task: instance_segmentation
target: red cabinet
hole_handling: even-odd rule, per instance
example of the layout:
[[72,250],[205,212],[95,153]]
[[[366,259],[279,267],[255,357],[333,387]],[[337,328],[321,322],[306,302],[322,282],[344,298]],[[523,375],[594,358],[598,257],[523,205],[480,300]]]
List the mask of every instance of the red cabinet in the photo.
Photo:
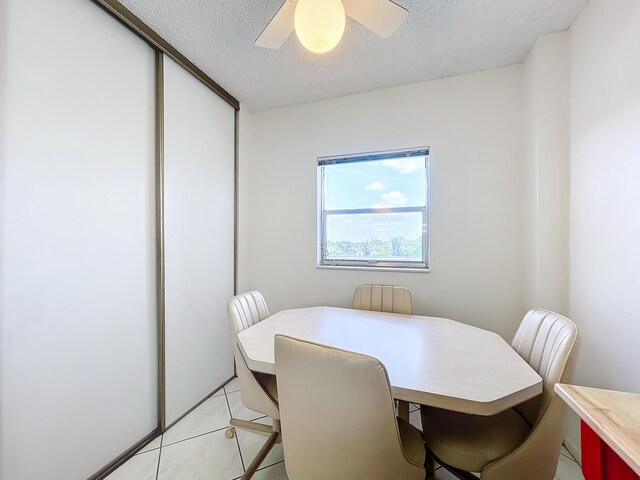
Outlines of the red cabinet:
[[640,480],[640,475],[636,474],[598,435],[595,431],[588,426],[584,421],[581,421],[581,432],[582,470],[586,480]]

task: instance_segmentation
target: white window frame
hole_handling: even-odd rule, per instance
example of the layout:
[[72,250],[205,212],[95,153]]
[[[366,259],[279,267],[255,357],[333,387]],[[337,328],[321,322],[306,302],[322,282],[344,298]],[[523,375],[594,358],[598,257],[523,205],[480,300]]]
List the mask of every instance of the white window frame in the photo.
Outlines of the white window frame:
[[[317,231],[317,268],[369,269],[384,270],[430,272],[430,164],[429,147],[416,147],[418,148],[401,149],[376,152],[324,157],[317,158],[318,192]],[[416,207],[394,207],[327,210],[325,206],[326,186],[325,167],[336,164],[387,160],[421,156],[426,157],[425,168],[425,205]],[[326,233],[327,217],[332,215],[351,214],[368,214],[407,213],[418,212],[422,213],[422,261],[396,260],[339,259],[327,257],[327,238]]]

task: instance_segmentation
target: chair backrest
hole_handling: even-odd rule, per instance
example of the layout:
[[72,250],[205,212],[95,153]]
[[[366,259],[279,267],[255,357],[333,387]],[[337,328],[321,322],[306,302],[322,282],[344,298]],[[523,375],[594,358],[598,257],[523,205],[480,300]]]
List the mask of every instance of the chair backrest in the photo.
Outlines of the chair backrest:
[[279,414],[277,404],[256,378],[253,372],[249,369],[239,348],[237,334],[243,330],[261,321],[270,315],[265,299],[260,292],[253,290],[233,297],[228,301],[228,317],[231,329],[231,337],[236,367],[236,371],[240,386],[240,392],[243,404],[247,407],[276,419]]
[[554,391],[555,383],[568,381],[574,364],[574,353],[578,338],[577,328],[570,320],[558,314],[543,310],[531,310],[524,317],[512,343],[514,349],[539,373],[543,381],[543,394],[535,399],[524,403],[516,408],[532,427],[531,431],[525,441],[513,452],[485,466],[480,479],[487,480],[551,480],[555,478],[563,434],[564,418],[567,407]]
[[410,290],[404,287],[388,285],[374,285],[368,284],[357,287],[354,294],[353,303],[353,308],[355,309],[405,314],[413,315],[412,298]]
[[536,370],[543,380],[543,393],[541,397],[525,403],[518,407],[521,413],[531,426],[537,422],[555,395],[554,385],[565,380],[566,376],[571,373],[567,367],[577,339],[577,329],[574,323],[565,317],[553,312],[538,309],[529,311],[524,317],[512,341],[512,347]]
[[395,480],[424,479],[425,469],[408,461],[402,448],[386,369],[377,359],[284,336],[278,334],[275,339],[276,373],[287,475],[292,480],[345,480],[360,479]]
[[253,290],[232,297],[228,304],[228,313],[233,331],[236,335],[241,331],[255,324],[269,316],[269,311],[265,299],[259,291]]

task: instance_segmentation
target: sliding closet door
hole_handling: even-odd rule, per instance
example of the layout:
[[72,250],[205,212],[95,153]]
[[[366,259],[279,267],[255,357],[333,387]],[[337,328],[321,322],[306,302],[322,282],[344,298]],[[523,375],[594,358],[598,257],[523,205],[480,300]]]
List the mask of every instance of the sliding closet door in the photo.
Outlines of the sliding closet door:
[[2,267],[2,373],[0,477],[7,480],[73,480],[89,476],[157,428],[157,346],[155,208],[154,51],[88,0],[7,0],[7,17],[2,19],[7,57],[5,91],[0,103],[6,130],[1,187],[3,218]]
[[226,303],[233,294],[234,270],[234,109],[173,61],[164,57],[164,216],[165,250],[165,338],[166,422],[168,426],[233,375],[233,358],[226,315]]

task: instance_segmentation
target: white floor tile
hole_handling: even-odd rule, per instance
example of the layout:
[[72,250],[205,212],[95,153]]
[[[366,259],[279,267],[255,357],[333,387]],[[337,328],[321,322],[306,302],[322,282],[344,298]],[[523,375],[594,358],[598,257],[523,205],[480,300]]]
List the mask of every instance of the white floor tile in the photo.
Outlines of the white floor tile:
[[158,480],[229,480],[234,479],[242,475],[243,471],[237,444],[235,439],[227,439],[224,434],[224,430],[221,430],[167,446],[162,448]]
[[220,388],[219,390],[214,393],[213,393],[212,397],[224,395],[225,393],[225,392],[224,388]]
[[558,480],[585,480],[581,470],[580,466],[574,461],[568,458],[563,455],[560,455],[559,460],[558,467],[555,479]]
[[[225,395],[215,396],[209,399],[165,434],[164,438],[158,437],[151,442],[140,452],[107,478],[107,480],[237,480],[243,474],[243,467],[238,447],[239,443],[245,465],[249,465],[268,437],[237,429],[237,439],[227,439],[224,434],[229,421],[229,407],[234,417],[249,420],[257,420],[261,423],[271,424],[271,419],[249,409],[242,404],[239,390]],[[253,478],[257,480],[288,480],[285,469],[282,444],[277,444],[269,454]],[[563,446],[555,480],[584,480],[580,467]],[[457,480],[454,476],[443,468],[438,468],[436,472],[436,480]],[[421,428],[420,413],[418,409],[410,414],[410,421],[414,426]]]
[[260,470],[253,476],[252,480],[289,480],[286,474],[284,462],[282,462],[264,469]]
[[422,427],[421,420],[420,412],[418,409],[417,411],[411,412],[409,417],[410,423],[421,431],[422,431]]
[[435,479],[438,480],[458,480],[458,478],[444,468],[438,468],[435,473]]
[[161,446],[161,442],[162,436],[160,435],[157,437],[148,444],[141,450],[137,453],[137,455],[154,450],[160,447]]
[[158,459],[161,451],[157,449],[152,451],[136,455],[129,460],[114,472],[108,476],[106,480],[155,480],[158,466]]
[[225,392],[228,394],[230,393],[239,391],[240,389],[239,381],[237,377],[236,377],[228,383],[224,388]]
[[231,413],[234,418],[246,420],[252,420],[266,416],[264,414],[251,410],[245,407],[241,400],[240,391],[227,394],[227,397],[231,411]]
[[199,435],[230,426],[229,425],[230,415],[226,399],[224,395],[220,396],[215,396],[210,398],[171,428],[163,435],[162,445],[164,446]]
[[[254,433],[237,429],[236,432],[243,458],[246,468],[251,463],[268,438],[264,436]],[[259,468],[263,468],[275,464],[284,460],[282,443],[275,445],[263,462]],[[272,418],[266,417],[256,421],[268,425],[272,425]]]

